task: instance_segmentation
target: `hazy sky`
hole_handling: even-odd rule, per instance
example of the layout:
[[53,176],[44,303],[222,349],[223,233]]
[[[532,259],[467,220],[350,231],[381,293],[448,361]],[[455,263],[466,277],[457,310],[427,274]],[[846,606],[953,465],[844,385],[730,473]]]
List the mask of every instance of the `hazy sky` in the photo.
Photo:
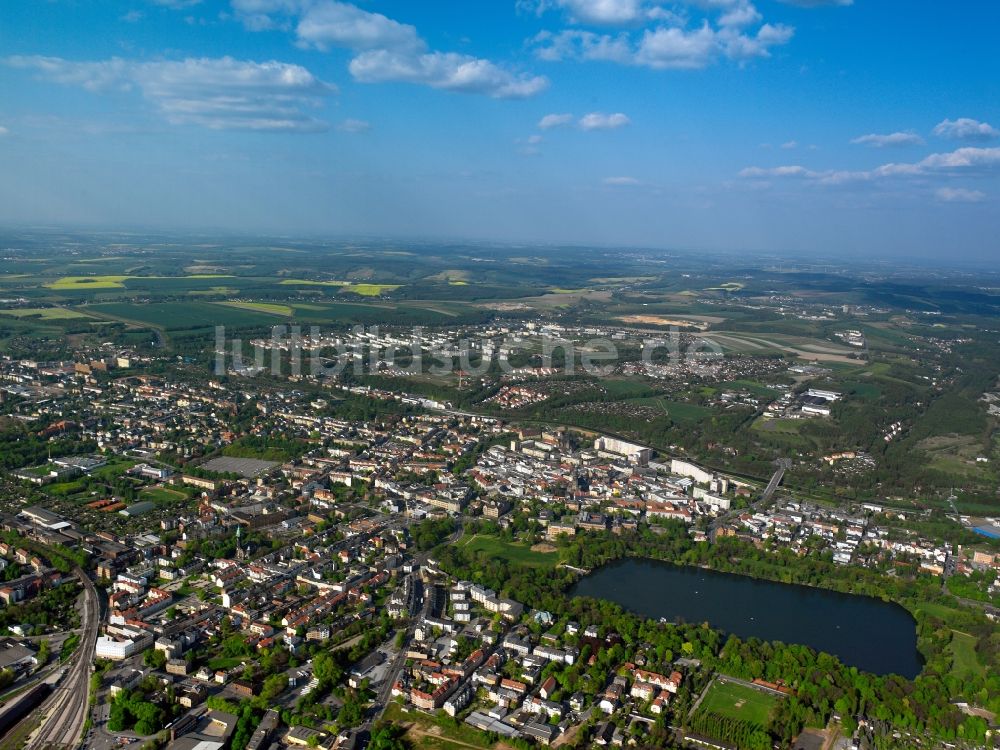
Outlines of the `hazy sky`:
[[0,5],[0,221],[343,234],[377,234],[705,248],[982,258],[1000,257],[1000,54],[996,53],[1000,3],[874,0],[690,0],[676,3],[633,0],[255,0],[4,0]]

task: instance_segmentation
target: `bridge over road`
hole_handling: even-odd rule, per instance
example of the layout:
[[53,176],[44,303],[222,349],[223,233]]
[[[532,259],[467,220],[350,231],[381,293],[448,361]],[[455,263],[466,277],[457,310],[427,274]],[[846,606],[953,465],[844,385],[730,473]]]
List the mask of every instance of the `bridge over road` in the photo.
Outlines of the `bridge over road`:
[[708,533],[710,541],[714,542],[718,529],[737,516],[745,512],[754,513],[768,503],[781,483],[785,473],[791,466],[791,458],[780,458],[775,461],[777,467],[767,485],[758,497],[747,508],[731,510],[715,518],[709,526]]

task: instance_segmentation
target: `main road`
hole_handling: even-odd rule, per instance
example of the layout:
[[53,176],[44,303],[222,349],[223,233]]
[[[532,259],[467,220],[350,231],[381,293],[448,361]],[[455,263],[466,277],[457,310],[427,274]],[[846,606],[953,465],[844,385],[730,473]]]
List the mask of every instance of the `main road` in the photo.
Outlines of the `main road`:
[[33,721],[36,717],[41,716],[40,724],[24,746],[24,750],[40,750],[44,748],[75,748],[79,744],[89,709],[89,682],[100,617],[100,604],[95,585],[84,571],[78,568],[74,571],[84,587],[81,641],[64,668],[64,675],[54,687],[54,691],[37,709],[23,721]]
[[[412,639],[419,618],[413,617],[407,625],[403,644],[393,658],[387,671],[383,681],[378,690],[373,711],[360,729],[369,730],[374,722],[382,717],[391,699],[391,691],[403,670],[406,662],[407,645]],[[461,516],[456,519],[456,529],[448,539],[442,543],[452,545],[461,538],[464,532]],[[416,555],[414,560],[422,568],[431,555],[429,551]]]

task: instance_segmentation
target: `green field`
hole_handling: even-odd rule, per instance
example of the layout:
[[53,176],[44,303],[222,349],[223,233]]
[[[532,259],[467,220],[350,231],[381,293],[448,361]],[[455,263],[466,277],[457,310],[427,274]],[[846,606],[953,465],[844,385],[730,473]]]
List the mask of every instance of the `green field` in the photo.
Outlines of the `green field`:
[[487,735],[463,723],[447,721],[448,717],[442,717],[438,720],[420,711],[414,710],[405,710],[398,703],[390,702],[386,709],[384,719],[407,730],[406,737],[415,748],[434,750],[459,750],[505,748],[509,746],[494,741]]
[[166,285],[176,284],[190,280],[199,280],[225,278],[231,278],[223,275],[205,274],[197,274],[179,277],[165,276],[137,276],[109,274],[105,275],[64,276],[44,284],[45,288],[57,291],[81,291],[115,289],[125,288],[128,281],[141,281],[162,282]]
[[948,651],[952,658],[952,672],[957,676],[972,674],[978,677],[985,675],[986,669],[980,662],[976,653],[976,639],[971,635],[954,630],[952,640],[948,647]]
[[289,286],[325,286],[340,287],[349,285],[350,282],[333,280],[316,280],[294,279],[282,279],[278,284]]
[[664,414],[676,422],[695,422],[711,417],[713,412],[710,408],[695,404],[677,401],[672,401],[665,398],[651,397],[632,400],[626,402],[657,407],[662,409]]
[[184,500],[188,498],[183,492],[163,487],[152,487],[144,489],[140,492],[140,499],[144,501],[151,501],[159,503],[170,503]]
[[779,395],[780,391],[757,381],[747,380],[735,380],[733,381],[719,383],[715,388],[719,390],[744,390],[748,391],[758,398],[767,399],[774,399]]
[[291,317],[294,312],[293,308],[288,305],[274,303],[254,302],[239,302],[232,301],[228,302],[218,303],[230,307],[286,317]]
[[520,564],[532,567],[554,567],[558,561],[558,553],[531,550],[530,546],[518,543],[506,542],[495,537],[476,534],[464,537],[456,544],[471,552],[481,552],[491,557],[496,557]]
[[94,276],[66,276],[44,284],[46,288],[57,290],[80,290],[113,289],[124,288],[124,282],[130,277],[123,275],[96,275]]
[[138,463],[134,460],[125,458],[111,458],[106,465],[90,473],[91,477],[104,481],[109,481],[122,475]]
[[717,679],[709,689],[698,709],[699,712],[706,712],[750,722],[763,727],[767,726],[770,714],[780,698],[773,694],[737,683],[725,682]]
[[4,310],[0,310],[0,314],[21,318],[36,317],[42,320],[64,320],[90,317],[76,310],[60,307],[49,307],[47,308],[23,308]]
[[360,284],[353,284],[343,287],[342,291],[359,295],[373,297],[382,295],[400,288],[401,285],[395,284],[386,284],[362,283]]
[[800,419],[786,419],[782,418],[766,419],[762,417],[755,420],[753,424],[752,429],[767,433],[775,433],[798,436],[800,428],[806,424],[808,420]]
[[400,284],[368,283],[358,283],[336,280],[282,279],[278,284],[286,286],[306,286],[337,287],[339,291],[369,297],[376,297],[400,288]]
[[148,303],[147,304],[107,303],[87,306],[88,312],[128,322],[148,325],[169,330],[223,325],[228,326],[267,326],[275,323],[275,317],[270,314],[231,307],[224,304],[216,304],[204,302]]
[[444,324],[465,313],[469,316],[478,316],[479,312],[460,303],[432,302],[423,302],[417,301],[401,304],[378,301],[366,302],[294,303],[295,319],[305,322],[346,325],[357,324],[365,325],[436,324]]

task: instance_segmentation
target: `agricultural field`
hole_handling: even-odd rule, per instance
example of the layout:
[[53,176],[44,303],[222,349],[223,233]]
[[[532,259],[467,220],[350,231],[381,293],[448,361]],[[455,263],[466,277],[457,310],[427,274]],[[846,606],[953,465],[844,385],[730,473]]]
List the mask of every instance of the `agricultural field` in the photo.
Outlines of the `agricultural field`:
[[282,279],[278,284],[285,286],[318,286],[341,287],[349,285],[351,282],[332,280],[316,280],[294,279]]
[[69,276],[60,278],[44,284],[45,288],[61,291],[70,291],[83,290],[83,291],[124,288],[124,282],[130,277],[119,275],[94,275],[92,276]]
[[242,327],[264,326],[273,325],[276,321],[275,315],[205,302],[144,303],[143,304],[113,303],[89,305],[86,311],[100,316],[135,324],[146,325],[167,330],[173,330],[203,327],[225,326]]
[[20,318],[36,318],[45,321],[78,319],[90,317],[84,313],[77,310],[61,307],[48,307],[44,308],[20,308],[0,310],[0,315],[5,315]]
[[45,288],[57,291],[83,291],[113,289],[136,288],[184,285],[191,282],[202,282],[232,277],[223,275],[211,274],[194,274],[180,277],[172,276],[89,275],[71,276],[65,276],[42,284]]
[[713,331],[703,335],[703,339],[717,343],[724,351],[730,351],[754,354],[778,353],[795,356],[800,359],[825,363],[860,364],[857,350],[816,337],[787,335],[778,333],[753,334],[726,330],[728,331]]
[[275,303],[255,302],[245,302],[232,301],[219,304],[238,309],[253,311],[284,317],[292,317],[295,313],[295,309],[289,305]]
[[371,283],[353,284],[353,283],[342,288],[342,292],[356,294],[360,296],[373,297],[381,296],[400,288],[401,285],[395,284],[379,284]]

